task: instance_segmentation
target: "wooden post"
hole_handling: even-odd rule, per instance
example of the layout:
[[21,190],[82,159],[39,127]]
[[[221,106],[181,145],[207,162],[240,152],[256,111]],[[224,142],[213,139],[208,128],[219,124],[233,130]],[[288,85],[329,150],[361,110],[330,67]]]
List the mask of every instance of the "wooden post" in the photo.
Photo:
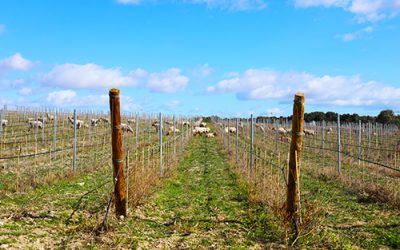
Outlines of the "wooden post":
[[286,208],[287,212],[287,218],[292,224],[293,228],[297,236],[298,233],[298,228],[300,220],[300,192],[299,188],[300,168],[300,161],[302,145],[302,139],[304,120],[304,104],[305,98],[303,93],[296,93],[295,95],[293,108],[292,129],[292,136],[290,148],[289,170],[288,173],[287,200]]
[[126,216],[127,212],[126,207],[125,187],[124,170],[123,160],[122,141],[121,119],[120,112],[120,93],[119,89],[111,89],[109,93],[110,101],[110,108],[112,136],[112,154],[113,170],[114,185],[115,205],[116,213],[117,217],[122,216]]

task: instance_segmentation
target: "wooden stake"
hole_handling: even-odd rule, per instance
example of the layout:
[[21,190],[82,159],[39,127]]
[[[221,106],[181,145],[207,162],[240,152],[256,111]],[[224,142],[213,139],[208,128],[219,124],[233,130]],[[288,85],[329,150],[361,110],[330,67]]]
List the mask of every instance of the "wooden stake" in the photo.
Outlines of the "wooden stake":
[[121,119],[120,112],[120,93],[119,89],[111,89],[109,93],[110,101],[110,109],[112,129],[112,158],[113,166],[114,188],[115,202],[116,216],[126,216],[127,212],[126,208],[125,185],[123,160],[122,141]]
[[304,102],[305,98],[303,93],[296,93],[295,95],[293,108],[292,131],[292,138],[290,148],[289,171],[288,176],[287,199],[286,207],[287,213],[287,219],[291,222],[296,235],[298,234],[298,228],[300,220],[300,193],[299,186],[300,168],[299,164],[300,160],[302,144],[302,139],[304,120]]

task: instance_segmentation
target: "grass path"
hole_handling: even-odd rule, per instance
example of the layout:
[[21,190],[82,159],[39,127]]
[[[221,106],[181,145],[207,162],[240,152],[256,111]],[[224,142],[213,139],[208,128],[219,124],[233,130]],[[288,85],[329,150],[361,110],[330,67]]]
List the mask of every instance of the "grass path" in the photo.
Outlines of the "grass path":
[[[228,248],[237,249],[264,249],[267,245],[272,246],[267,240],[273,240],[273,233],[262,223],[254,223],[253,213],[255,208],[248,203],[246,190],[238,184],[236,176],[227,162],[221,147],[215,139],[196,137],[192,142],[188,150],[189,154],[183,160],[179,168],[177,177],[170,181],[166,185],[147,205],[135,210],[135,213],[129,223],[133,226],[131,232],[127,231],[127,236],[131,241],[132,246],[147,249],[224,249]],[[257,232],[263,235],[263,238],[257,237]],[[258,210],[257,216],[261,215]]]
[[215,138],[195,137],[188,146],[186,155],[181,161],[173,176],[164,180],[162,184],[146,202],[145,205],[132,209],[125,220],[117,220],[112,212],[108,218],[109,230],[99,235],[94,231],[102,220],[111,185],[109,184],[85,196],[76,213],[69,218],[80,197],[108,179],[110,174],[107,169],[38,188],[29,193],[0,199],[0,249],[247,249],[284,248],[282,244],[282,235],[278,235],[272,215],[265,206],[249,203],[246,185],[241,183],[229,164],[221,146]]

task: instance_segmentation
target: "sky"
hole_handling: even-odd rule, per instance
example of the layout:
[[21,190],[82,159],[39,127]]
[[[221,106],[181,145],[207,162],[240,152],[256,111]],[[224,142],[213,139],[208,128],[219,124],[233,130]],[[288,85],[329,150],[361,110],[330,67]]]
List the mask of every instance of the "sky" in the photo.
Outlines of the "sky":
[[299,91],[305,93],[306,100],[305,111],[332,111],[340,113],[357,113],[367,115],[377,115],[381,109],[391,109],[400,113],[400,0],[57,0],[0,0],[0,105],[97,110],[108,110],[108,89],[115,87],[121,89],[121,107],[124,112],[162,113],[168,114],[236,116],[261,115],[290,115],[294,94]]

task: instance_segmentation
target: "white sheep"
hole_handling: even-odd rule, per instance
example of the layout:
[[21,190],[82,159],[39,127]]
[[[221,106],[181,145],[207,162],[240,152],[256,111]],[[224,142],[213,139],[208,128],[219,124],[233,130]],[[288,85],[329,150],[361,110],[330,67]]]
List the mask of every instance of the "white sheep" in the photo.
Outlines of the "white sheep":
[[128,124],[135,124],[136,122],[136,120],[134,119],[129,119],[127,120]]
[[[84,122],[82,120],[78,120],[77,118],[76,123],[76,128],[79,129],[85,126]],[[74,119],[70,117],[68,117],[68,119],[72,126],[73,128],[74,123]]]
[[315,136],[314,135],[316,134],[315,130],[308,129],[304,129],[303,131],[305,135]]
[[93,118],[92,120],[91,118],[91,126],[96,127],[97,127],[99,122],[100,122],[100,119]]
[[215,137],[215,133],[206,133],[206,137],[208,138],[212,138]]
[[28,131],[29,131],[34,128],[37,128],[42,129],[43,127],[43,123],[40,121],[30,121],[28,122],[29,126]]
[[2,119],[1,122],[1,127],[5,127],[8,126],[8,120],[6,120]]
[[121,128],[124,132],[133,133],[134,131],[129,125],[125,123],[121,123]]
[[193,135],[198,135],[205,134],[210,132],[210,128],[206,127],[195,127],[192,132],[193,132]]
[[234,127],[225,127],[225,133],[228,133],[228,130],[230,134],[231,133],[235,134],[236,132],[236,128]]
[[[172,126],[170,127],[169,128],[169,129],[167,133],[167,135],[170,135],[174,133],[174,127]],[[180,130],[176,128],[175,129],[175,133],[180,133]]]

